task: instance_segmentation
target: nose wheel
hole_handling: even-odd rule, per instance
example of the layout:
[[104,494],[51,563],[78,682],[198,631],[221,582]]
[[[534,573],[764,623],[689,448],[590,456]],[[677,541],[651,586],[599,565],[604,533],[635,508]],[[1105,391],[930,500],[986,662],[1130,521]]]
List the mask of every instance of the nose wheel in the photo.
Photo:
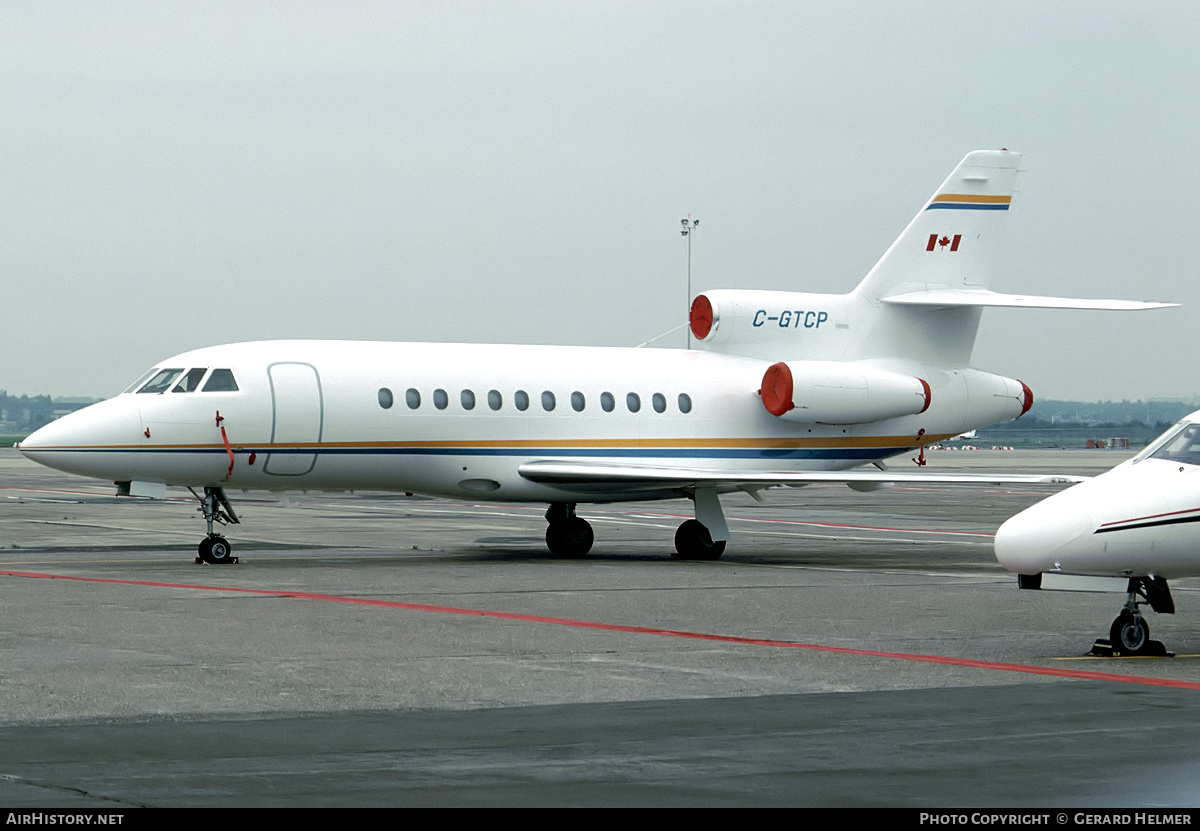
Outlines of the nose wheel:
[[199,542],[197,563],[220,564],[230,564],[237,563],[238,559],[232,555],[232,546],[224,537],[214,532],[214,523],[227,524],[239,524],[239,520],[222,489],[214,487],[205,487],[203,497],[192,490],[193,495],[200,501],[199,511],[203,514],[207,527],[207,536]]
[[211,564],[229,564],[237,562],[237,558],[232,556],[232,547],[226,539],[218,535],[204,538],[198,546],[198,553],[200,561]]
[[1125,609],[1114,621],[1110,629],[1110,645],[1122,655],[1139,655],[1144,654],[1150,641],[1148,624],[1140,614],[1135,614]]
[[1161,577],[1131,577],[1128,586],[1128,595],[1125,607],[1110,626],[1109,641],[1097,640],[1093,646],[1093,654],[1112,657],[1129,656],[1172,656],[1160,641],[1151,640],[1148,625],[1141,611],[1141,606],[1148,605],[1157,613],[1174,613],[1174,604],[1166,580]]

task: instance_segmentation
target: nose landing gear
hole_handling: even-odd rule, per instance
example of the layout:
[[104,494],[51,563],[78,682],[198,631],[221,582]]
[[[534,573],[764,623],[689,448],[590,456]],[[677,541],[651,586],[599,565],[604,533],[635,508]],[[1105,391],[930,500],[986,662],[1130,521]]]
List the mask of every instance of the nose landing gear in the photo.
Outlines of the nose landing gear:
[[198,562],[213,564],[228,564],[237,562],[237,558],[232,557],[232,548],[226,539],[219,535],[215,535],[202,539],[198,546]]
[[232,556],[232,547],[224,537],[214,533],[214,522],[222,524],[239,524],[240,521],[222,489],[218,487],[205,487],[203,496],[198,495],[194,489],[188,488],[200,503],[199,511],[203,514],[207,527],[207,536],[199,542],[197,563],[220,564],[232,564],[238,562],[238,558]]
[[1109,641],[1097,640],[1093,646],[1093,654],[1109,656],[1170,656],[1161,642],[1150,639],[1148,625],[1139,607],[1147,604],[1155,611],[1161,613],[1174,613],[1174,604],[1166,580],[1161,577],[1130,577],[1128,587],[1128,595],[1125,607],[1110,626]]

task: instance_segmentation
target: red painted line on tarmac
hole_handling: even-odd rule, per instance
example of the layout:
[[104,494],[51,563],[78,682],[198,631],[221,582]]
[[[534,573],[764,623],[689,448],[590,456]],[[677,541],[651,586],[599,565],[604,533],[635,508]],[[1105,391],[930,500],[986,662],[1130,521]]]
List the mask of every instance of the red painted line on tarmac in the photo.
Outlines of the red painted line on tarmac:
[[0,576],[136,586],[224,592],[331,602],[365,606],[519,621],[615,632],[661,636],[744,645],[794,649],[837,654],[894,659],[997,671],[1194,690],[1200,690],[1200,682],[1034,666],[961,658],[825,646],[798,642],[753,638],[607,623],[515,613],[349,597],[307,592],[160,582],[110,579],[0,570]]

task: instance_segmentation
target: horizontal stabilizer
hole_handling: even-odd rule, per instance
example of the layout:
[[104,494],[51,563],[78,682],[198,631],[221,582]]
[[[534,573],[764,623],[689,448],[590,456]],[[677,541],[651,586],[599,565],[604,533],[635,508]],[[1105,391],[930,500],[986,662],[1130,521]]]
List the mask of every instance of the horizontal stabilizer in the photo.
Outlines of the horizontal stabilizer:
[[953,307],[1009,307],[1131,311],[1172,307],[1180,304],[1155,301],[1140,301],[1109,299],[1093,299],[1004,294],[981,289],[939,289],[937,290],[910,292],[884,297],[881,301],[891,304],[946,308]]
[[906,473],[888,470],[804,471],[729,471],[675,467],[557,461],[548,460],[522,463],[517,470],[523,478],[537,483],[571,487],[620,486],[624,489],[660,490],[666,488],[686,489],[698,486],[723,487],[749,487],[794,486],[821,483],[862,484],[980,484],[1070,484],[1082,481],[1087,477],[1060,475],[953,474]]

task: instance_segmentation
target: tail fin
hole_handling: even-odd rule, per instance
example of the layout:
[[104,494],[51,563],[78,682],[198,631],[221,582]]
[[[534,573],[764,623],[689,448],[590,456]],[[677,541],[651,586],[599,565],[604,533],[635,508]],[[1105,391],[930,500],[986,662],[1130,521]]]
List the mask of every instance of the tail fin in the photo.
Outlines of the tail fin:
[[987,288],[1000,260],[1004,230],[1021,156],[1008,150],[971,152],[964,158],[858,286],[847,295],[735,290],[708,291],[694,300],[691,315],[692,332],[703,347],[775,361],[786,359],[823,361],[908,360],[951,369],[968,367],[983,308],[996,306],[1123,310],[1159,308],[1175,304],[1147,301],[1066,298],[996,293]]
[[996,266],[1021,155],[1007,150],[971,152],[964,158],[853,292],[863,299],[876,302],[890,295],[937,290],[986,289]]

